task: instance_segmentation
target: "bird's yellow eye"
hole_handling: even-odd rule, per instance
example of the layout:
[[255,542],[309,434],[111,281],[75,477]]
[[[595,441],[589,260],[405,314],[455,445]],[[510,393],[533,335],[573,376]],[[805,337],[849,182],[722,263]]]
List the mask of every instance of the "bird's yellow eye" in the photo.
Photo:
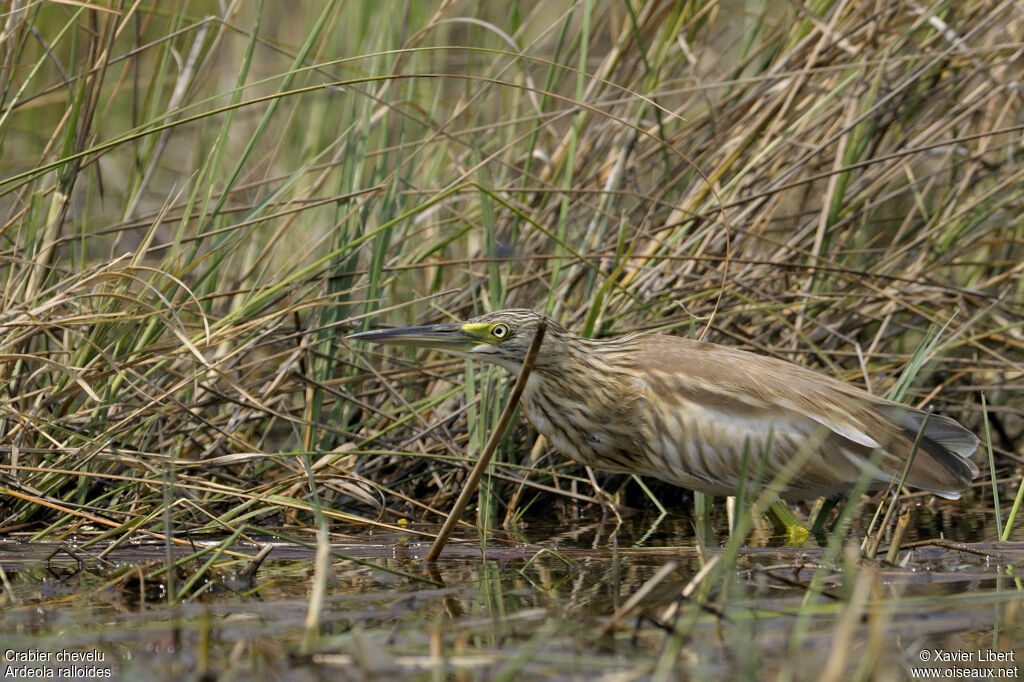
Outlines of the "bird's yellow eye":
[[501,323],[492,326],[491,332],[492,336],[497,339],[503,339],[507,337],[510,333],[510,329],[508,325]]

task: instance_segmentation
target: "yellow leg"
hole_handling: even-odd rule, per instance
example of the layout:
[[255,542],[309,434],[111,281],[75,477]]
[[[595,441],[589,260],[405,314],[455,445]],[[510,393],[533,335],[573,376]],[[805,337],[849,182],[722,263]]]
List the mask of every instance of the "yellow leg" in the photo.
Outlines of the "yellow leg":
[[772,517],[773,522],[780,530],[784,531],[787,537],[787,545],[799,546],[803,544],[810,535],[809,531],[796,517],[786,504],[781,500],[777,500],[771,503],[769,510],[769,516]]

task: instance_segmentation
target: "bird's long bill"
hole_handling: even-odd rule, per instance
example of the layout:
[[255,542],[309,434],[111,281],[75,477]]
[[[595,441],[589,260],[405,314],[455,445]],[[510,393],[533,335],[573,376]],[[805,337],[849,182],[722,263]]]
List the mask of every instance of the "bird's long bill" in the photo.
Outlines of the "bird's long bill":
[[369,331],[348,335],[347,339],[381,344],[424,347],[450,351],[468,351],[480,344],[486,342],[483,333],[489,326],[470,324],[439,324]]

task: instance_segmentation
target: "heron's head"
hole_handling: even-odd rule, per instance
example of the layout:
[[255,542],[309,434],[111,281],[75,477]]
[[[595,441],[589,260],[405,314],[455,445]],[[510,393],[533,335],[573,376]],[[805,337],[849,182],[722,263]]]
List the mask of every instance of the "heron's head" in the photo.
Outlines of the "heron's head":
[[[546,319],[542,314],[526,309],[510,309],[490,313],[459,323],[443,324],[376,330],[350,335],[346,338],[381,344],[424,347],[496,364],[512,371],[518,371],[526,355],[540,320]],[[563,328],[548,319],[547,335],[538,357],[539,364],[552,335],[570,334]]]

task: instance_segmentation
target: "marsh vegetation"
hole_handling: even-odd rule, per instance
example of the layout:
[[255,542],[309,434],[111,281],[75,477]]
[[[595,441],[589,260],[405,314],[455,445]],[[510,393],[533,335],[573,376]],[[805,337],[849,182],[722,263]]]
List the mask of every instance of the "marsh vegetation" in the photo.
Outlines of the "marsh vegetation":
[[[1019,3],[470,2],[13,2],[0,8],[0,602],[0,640],[13,651],[100,651],[111,675],[267,679],[334,674],[474,679],[603,678],[914,679],[924,651],[1023,655],[1020,499],[1024,429],[1023,10]],[[345,343],[343,335],[375,326],[449,321],[512,305],[537,309],[589,337],[650,330],[704,338],[788,359],[905,402],[951,415],[982,437],[979,479],[958,503],[906,491],[896,497],[854,495],[837,532],[790,549],[758,522],[732,533],[722,505],[646,479],[581,470],[517,420],[502,441],[476,500],[440,563],[420,561],[508,400],[508,373],[413,349],[378,351]],[[942,660],[963,670],[1011,669],[1007,659]]]

